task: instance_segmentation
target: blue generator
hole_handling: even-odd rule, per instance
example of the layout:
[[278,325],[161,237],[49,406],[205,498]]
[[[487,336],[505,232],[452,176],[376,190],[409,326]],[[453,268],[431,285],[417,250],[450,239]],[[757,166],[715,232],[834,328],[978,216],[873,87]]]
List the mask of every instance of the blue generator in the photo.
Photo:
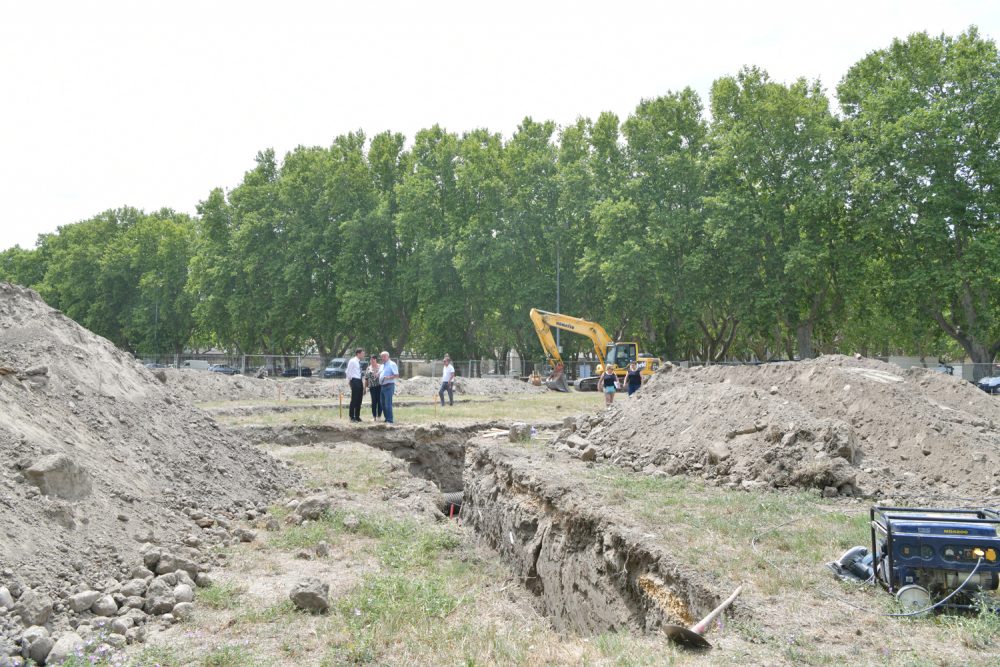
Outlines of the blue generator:
[[907,508],[874,506],[870,511],[872,567],[875,580],[889,592],[895,595],[906,609],[946,608],[975,609],[983,603],[995,608],[995,598],[984,599],[984,594],[997,590],[1000,582],[1000,513],[989,509],[951,509]]

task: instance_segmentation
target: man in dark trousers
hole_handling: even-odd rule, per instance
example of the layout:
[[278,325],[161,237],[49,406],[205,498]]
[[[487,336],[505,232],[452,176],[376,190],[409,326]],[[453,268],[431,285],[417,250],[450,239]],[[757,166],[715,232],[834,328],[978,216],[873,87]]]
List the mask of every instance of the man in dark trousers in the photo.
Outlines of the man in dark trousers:
[[356,348],[355,355],[347,364],[346,375],[351,391],[351,397],[349,409],[350,422],[361,422],[360,414],[364,389],[361,370],[361,362],[364,352],[363,348]]

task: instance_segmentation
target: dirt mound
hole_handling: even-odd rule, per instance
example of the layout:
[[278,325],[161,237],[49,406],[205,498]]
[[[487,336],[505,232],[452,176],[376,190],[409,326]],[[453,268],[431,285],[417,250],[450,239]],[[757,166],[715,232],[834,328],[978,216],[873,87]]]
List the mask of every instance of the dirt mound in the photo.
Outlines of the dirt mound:
[[[456,377],[453,391],[457,395],[484,396],[494,396],[508,394],[533,394],[544,393],[548,391],[545,387],[532,385],[526,382],[510,378],[480,378]],[[438,378],[424,377],[415,377],[399,382],[397,388],[397,395],[408,396],[436,396],[442,384]]]
[[339,390],[348,393],[345,382],[336,380],[326,380],[318,378],[295,378],[283,380],[236,375],[230,376],[209,371],[185,369],[164,369],[165,384],[172,393],[186,401],[194,403],[201,402],[260,400],[336,398]]
[[[877,361],[827,355],[814,360],[751,366],[716,366],[658,373],[632,400],[619,400],[611,410],[577,421],[577,434],[596,446],[602,457],[639,471],[694,474],[732,486],[760,485],[818,487],[830,495],[868,493],[899,496],[911,493],[977,498],[1000,494],[1000,401],[957,378],[921,369],[905,370]],[[560,441],[579,448],[586,445],[563,434]]]
[[[336,399],[339,393],[349,396],[349,388],[345,379],[296,378],[289,380],[250,377],[238,375],[230,376],[206,371],[183,369],[164,369],[165,384],[172,393],[182,400],[194,403],[199,402],[294,399]],[[529,394],[544,393],[548,389],[510,378],[469,378],[461,377],[456,379],[454,391],[457,395],[490,396],[525,393]],[[396,395],[405,397],[436,396],[440,386],[439,379],[427,377],[415,377],[398,382]]]
[[13,590],[41,590],[56,600],[55,614],[65,607],[61,602],[80,585],[122,576],[142,561],[141,548],[151,543],[169,542],[195,527],[188,515],[194,506],[208,511],[257,507],[277,497],[296,481],[293,473],[263,452],[224,432],[206,414],[188,405],[130,356],[46,305],[34,291],[0,282],[0,526],[4,536],[0,540],[0,585]]

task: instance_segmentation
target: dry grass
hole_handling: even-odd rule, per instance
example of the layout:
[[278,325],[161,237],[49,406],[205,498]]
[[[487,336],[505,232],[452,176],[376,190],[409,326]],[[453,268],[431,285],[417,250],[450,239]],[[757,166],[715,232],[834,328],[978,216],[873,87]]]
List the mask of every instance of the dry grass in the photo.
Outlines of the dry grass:
[[[595,392],[578,392],[562,393],[550,392],[543,394],[519,394],[494,397],[471,396],[458,399],[455,405],[442,407],[437,402],[424,398],[404,397],[394,400],[394,417],[399,424],[422,424],[435,422],[458,423],[480,422],[498,420],[549,421],[596,410],[603,406],[603,398]],[[317,407],[329,401],[296,402],[300,410],[279,413],[263,411],[252,415],[221,415],[216,418],[221,422],[235,425],[258,424],[272,426],[290,424],[312,426],[342,421],[348,424],[346,403],[343,410]],[[362,407],[362,419],[370,419],[370,409],[367,401]],[[216,407],[226,406],[217,402]]]
[[[579,480],[595,503],[624,518],[636,522],[670,549],[679,566],[700,572],[725,591],[743,582],[742,613],[711,633],[716,650],[706,655],[681,652],[660,637],[612,633],[587,638],[556,634],[503,563],[471,534],[450,523],[430,524],[393,508],[383,500],[397,482],[384,452],[347,444],[335,447],[274,448],[275,454],[295,460],[308,474],[310,484],[319,488],[346,481],[361,507],[337,508],[326,518],[302,527],[285,526],[254,544],[237,546],[216,590],[200,593],[196,616],[146,646],[129,648],[129,665],[185,665],[637,665],[1000,665],[1000,624],[995,616],[897,620],[878,615],[893,609],[893,598],[875,589],[837,583],[822,565],[850,546],[867,543],[867,503],[825,501],[810,493],[745,492],[721,489],[690,478],[653,478],[605,466],[581,467]],[[494,419],[547,420],[600,408],[599,394],[549,394],[466,401],[443,411],[432,404],[401,401],[397,420],[402,423],[486,421]],[[286,594],[296,576],[315,575],[331,584],[332,609],[325,615],[303,614],[290,605]],[[336,419],[336,411],[312,410],[225,421],[324,423]],[[321,540],[331,546],[329,558],[302,560],[296,554],[313,549]],[[344,530],[345,511],[358,514],[358,529]]]

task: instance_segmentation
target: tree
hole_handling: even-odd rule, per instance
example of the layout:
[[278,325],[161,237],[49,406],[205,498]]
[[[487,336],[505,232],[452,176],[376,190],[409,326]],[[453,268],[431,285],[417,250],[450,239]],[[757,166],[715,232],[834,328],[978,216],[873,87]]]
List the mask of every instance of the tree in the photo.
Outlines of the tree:
[[743,284],[735,302],[741,304],[748,323],[756,319],[761,334],[768,321],[778,320],[787,335],[784,342],[789,357],[797,350],[802,359],[813,355],[813,329],[828,316],[836,296],[837,272],[848,266],[849,258],[841,195],[833,167],[837,125],[819,83],[800,79],[788,86],[771,81],[766,72],[756,68],[745,68],[737,76],[718,79],[712,86],[712,161],[713,194],[708,230],[717,243],[730,245],[736,252],[727,254],[737,262],[729,267]]
[[867,56],[851,68],[838,87],[853,168],[851,196],[885,265],[887,304],[907,322],[915,312],[930,320],[962,347],[975,364],[975,380],[985,375],[1000,349],[1000,198],[1000,61],[995,43],[971,28],[956,38],[918,33]]

